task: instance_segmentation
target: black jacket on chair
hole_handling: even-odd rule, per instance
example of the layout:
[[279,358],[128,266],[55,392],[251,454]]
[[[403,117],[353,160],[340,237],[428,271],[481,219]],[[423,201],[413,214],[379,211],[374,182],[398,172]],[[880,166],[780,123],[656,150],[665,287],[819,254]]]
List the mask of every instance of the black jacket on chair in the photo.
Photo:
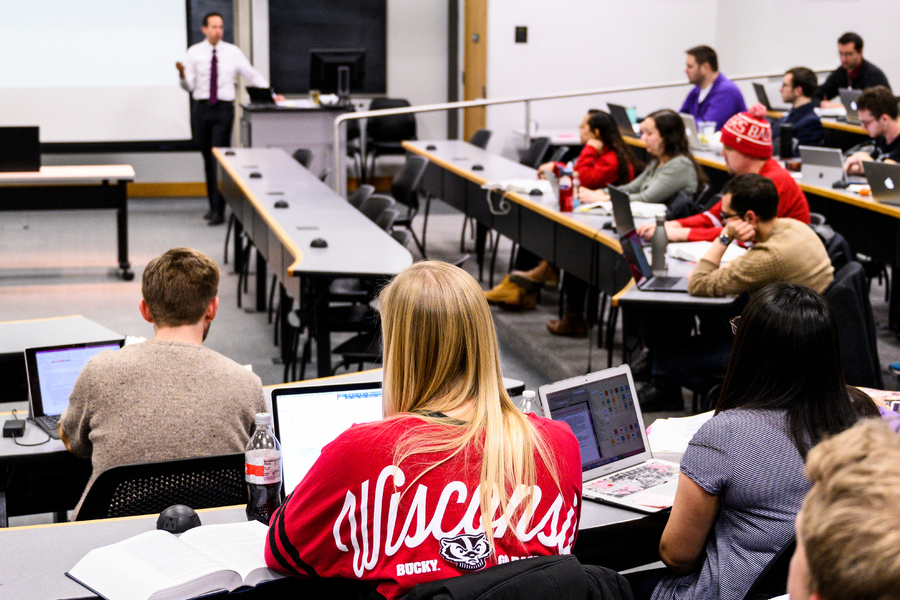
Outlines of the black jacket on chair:
[[567,555],[524,559],[492,567],[469,574],[421,584],[415,587],[405,596],[403,600],[517,600],[523,598],[531,600],[634,600],[630,586],[624,578],[611,570],[594,566],[582,566],[575,556]]

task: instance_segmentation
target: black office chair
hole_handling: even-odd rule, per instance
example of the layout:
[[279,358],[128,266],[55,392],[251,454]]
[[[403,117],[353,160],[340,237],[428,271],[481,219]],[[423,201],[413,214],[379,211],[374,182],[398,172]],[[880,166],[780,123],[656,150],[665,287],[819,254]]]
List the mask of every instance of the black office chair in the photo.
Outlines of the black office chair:
[[540,137],[532,140],[530,146],[521,154],[519,162],[524,165],[536,169],[544,162],[543,159],[550,146],[550,138],[546,137]]
[[375,191],[374,186],[367,184],[361,184],[354,192],[348,196],[348,202],[359,210],[362,205]]
[[564,146],[560,146],[553,151],[548,161],[544,162],[554,162],[552,163],[562,162],[569,149]]
[[240,453],[125,465],[114,467],[100,474],[88,492],[77,515],[77,521],[159,513],[173,504],[183,504],[195,509],[208,508],[246,503],[247,495],[244,471],[244,453]]
[[387,209],[392,208],[396,205],[396,200],[388,196],[380,194],[374,194],[364,201],[359,210],[371,220],[375,221],[382,212]]
[[482,149],[486,149],[487,146],[492,135],[492,131],[485,129],[479,129],[469,138],[469,143]]
[[793,536],[775,555],[756,579],[744,597],[744,600],[766,600],[783,595],[787,592],[787,581],[790,562],[796,548],[796,540]]
[[[369,118],[366,128],[366,147],[367,153],[364,161],[370,180],[374,180],[376,160],[379,156],[392,155],[402,155],[406,153],[401,144],[405,140],[416,140],[416,122],[414,114],[391,115]],[[409,107],[410,103],[406,99],[394,98],[374,98],[370,104],[369,110]],[[371,156],[371,172],[368,165]]]
[[[414,241],[422,256],[426,257],[425,246],[428,213],[427,206],[425,211],[421,242],[412,227],[412,221],[420,209],[419,194],[419,186],[428,164],[428,159],[420,156],[408,156],[405,164],[399,175],[393,179],[391,190],[391,196],[398,203],[407,206],[407,213],[395,221],[394,226],[408,229],[411,233]],[[376,198],[387,197],[382,194],[375,194],[366,202],[370,202]]]
[[292,157],[305,168],[308,170],[312,162],[314,156],[312,150],[304,148],[300,148],[293,153]]

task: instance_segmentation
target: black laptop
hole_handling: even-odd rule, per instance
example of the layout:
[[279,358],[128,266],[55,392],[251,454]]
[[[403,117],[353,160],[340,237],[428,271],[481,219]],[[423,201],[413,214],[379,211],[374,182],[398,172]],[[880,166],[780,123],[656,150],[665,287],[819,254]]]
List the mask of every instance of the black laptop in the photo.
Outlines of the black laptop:
[[10,127],[0,127],[0,172],[36,172],[40,170],[41,164],[41,158],[39,138],[39,126],[12,126]]
[[272,88],[250,87],[249,85],[246,89],[250,98],[250,103],[256,105],[275,105],[275,101]]
[[59,439],[57,427],[60,415],[68,406],[69,398],[77,378],[81,371],[90,359],[104,350],[118,350],[124,345],[124,339],[72,344],[25,349],[26,370],[29,388],[29,408],[30,418],[53,438]]

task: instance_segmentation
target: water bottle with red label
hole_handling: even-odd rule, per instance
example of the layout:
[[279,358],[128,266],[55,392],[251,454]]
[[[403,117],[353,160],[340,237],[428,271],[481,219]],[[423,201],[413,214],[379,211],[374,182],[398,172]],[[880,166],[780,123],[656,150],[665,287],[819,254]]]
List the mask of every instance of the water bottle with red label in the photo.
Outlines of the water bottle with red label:
[[561,168],[561,174],[559,180],[559,208],[561,212],[573,212],[573,189],[572,170],[567,167]]
[[257,413],[255,419],[256,428],[245,451],[245,476],[248,487],[248,502],[246,511],[248,520],[257,520],[267,525],[272,515],[281,504],[282,471],[281,454],[281,447],[272,430],[272,415],[268,413]]

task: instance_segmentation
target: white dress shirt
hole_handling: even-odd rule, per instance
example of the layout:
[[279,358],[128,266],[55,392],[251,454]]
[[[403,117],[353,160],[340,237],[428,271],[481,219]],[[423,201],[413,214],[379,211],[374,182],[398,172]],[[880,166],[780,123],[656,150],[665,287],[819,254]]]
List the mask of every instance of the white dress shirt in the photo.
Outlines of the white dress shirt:
[[[215,47],[217,58],[218,100],[228,102],[235,100],[235,81],[238,74],[242,75],[251,86],[268,88],[269,84],[260,73],[256,71],[238,47],[220,40]],[[213,47],[205,38],[202,42],[193,45],[188,48],[185,64],[185,78],[180,80],[181,86],[192,94],[195,100],[209,100],[210,76]]]

